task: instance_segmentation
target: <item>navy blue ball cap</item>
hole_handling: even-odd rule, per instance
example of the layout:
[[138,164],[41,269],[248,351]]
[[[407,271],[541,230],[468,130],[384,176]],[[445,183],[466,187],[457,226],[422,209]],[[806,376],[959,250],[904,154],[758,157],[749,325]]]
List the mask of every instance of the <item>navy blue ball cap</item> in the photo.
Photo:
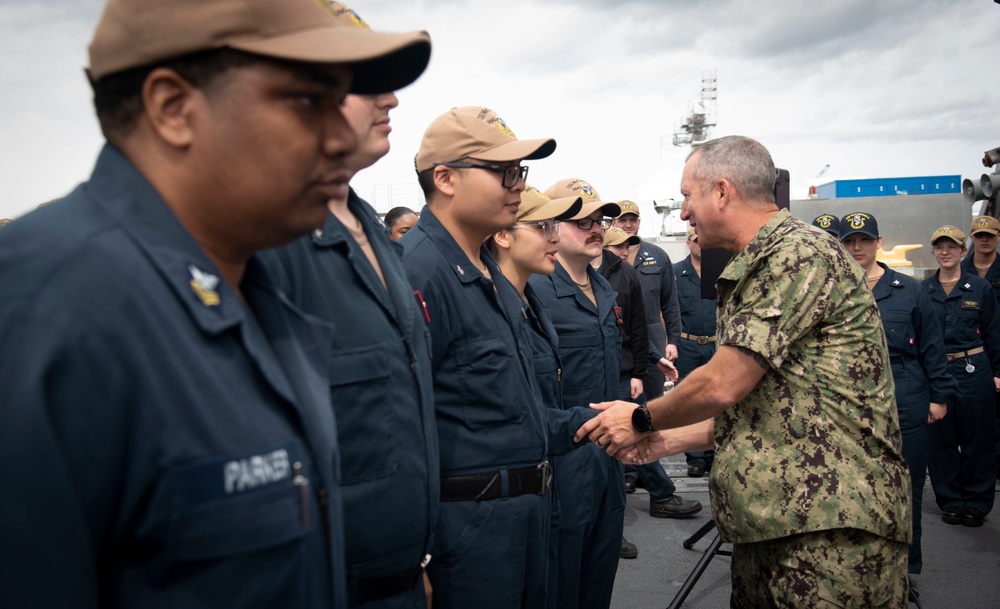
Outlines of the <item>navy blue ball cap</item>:
[[840,220],[835,216],[831,214],[823,214],[813,219],[812,225],[821,229],[829,233],[835,237],[839,237]]
[[844,216],[840,222],[840,239],[842,240],[853,234],[860,233],[865,235],[873,239],[878,239],[880,235],[876,218],[870,214],[865,212],[854,212]]

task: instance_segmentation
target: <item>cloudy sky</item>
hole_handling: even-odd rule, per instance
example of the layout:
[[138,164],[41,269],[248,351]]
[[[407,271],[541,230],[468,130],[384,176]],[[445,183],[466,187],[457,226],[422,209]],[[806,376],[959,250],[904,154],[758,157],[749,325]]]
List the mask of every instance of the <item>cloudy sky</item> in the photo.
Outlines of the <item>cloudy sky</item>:
[[[359,0],[350,4],[376,29],[392,31],[427,29],[433,38],[431,66],[417,82],[399,93],[400,107],[392,114],[392,153],[354,179],[356,189],[383,211],[395,204],[418,204],[412,161],[422,133],[431,120],[454,105],[485,105],[497,111],[520,138],[555,137],[559,146],[551,158],[531,163],[529,182],[543,189],[560,178],[579,177],[591,182],[605,200],[679,198],[678,185],[685,150],[670,145],[671,135],[700,92],[702,72],[716,71],[718,91],[716,136],[741,133],[760,140],[792,175],[792,198],[803,198],[811,180],[828,164],[824,179],[956,174],[976,178],[985,171],[979,161],[985,150],[1000,146],[997,69],[1000,5],[986,0],[839,0],[835,2],[706,0],[590,1]],[[103,3],[99,0],[1,0],[0,17],[0,217],[15,217],[67,192],[87,177],[102,143],[83,74],[88,43]]]

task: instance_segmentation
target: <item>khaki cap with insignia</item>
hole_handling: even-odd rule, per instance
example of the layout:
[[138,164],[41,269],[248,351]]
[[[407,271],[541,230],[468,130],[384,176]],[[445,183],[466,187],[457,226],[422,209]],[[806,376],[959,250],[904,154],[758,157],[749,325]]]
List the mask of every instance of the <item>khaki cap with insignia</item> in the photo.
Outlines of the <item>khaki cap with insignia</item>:
[[517,215],[517,221],[536,221],[552,219],[561,220],[570,218],[578,212],[582,205],[582,200],[579,196],[575,197],[567,197],[552,199],[533,186],[527,186],[520,196],[521,200]]
[[422,31],[406,33],[378,33],[344,25],[334,17],[333,8],[323,0],[108,0],[90,45],[90,77],[97,80],[112,74],[156,64],[199,52],[229,48],[277,59],[313,63],[354,64],[351,93],[379,93],[399,89],[413,82],[428,65],[431,47],[429,34]]
[[986,215],[984,216],[979,216],[973,219],[970,226],[970,235],[974,235],[985,232],[994,235],[1000,234],[1000,222],[993,216]]
[[563,179],[546,189],[545,194],[551,198],[557,198],[569,196],[581,196],[583,203],[581,209],[572,219],[582,219],[587,217],[600,209],[603,216],[616,217],[620,215],[621,207],[616,203],[601,201],[597,191],[586,181],[578,179]]
[[544,139],[519,140],[505,122],[492,110],[479,106],[468,106],[452,109],[436,118],[425,131],[415,158],[415,166],[418,173],[442,164],[455,162],[465,158],[493,162],[507,162],[542,159],[552,154],[556,147],[556,141],[550,138]]
[[633,214],[639,217],[641,216],[638,205],[634,202],[629,200],[622,200],[617,203],[621,209],[619,216],[627,214]]
[[944,225],[934,231],[931,238],[931,244],[933,245],[939,238],[945,238],[953,241],[964,248],[966,244],[965,242],[966,238],[963,232],[953,225]]
[[615,227],[611,227],[605,231],[603,243],[603,247],[620,245],[626,242],[630,247],[639,244],[642,240],[637,236],[628,234],[622,229]]

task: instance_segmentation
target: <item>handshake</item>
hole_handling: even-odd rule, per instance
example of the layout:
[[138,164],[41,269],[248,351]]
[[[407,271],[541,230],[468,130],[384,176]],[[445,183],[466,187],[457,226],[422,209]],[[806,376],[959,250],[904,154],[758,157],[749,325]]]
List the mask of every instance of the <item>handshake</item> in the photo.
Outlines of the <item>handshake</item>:
[[[712,418],[715,413],[697,417],[703,420],[687,425],[659,431],[654,430],[653,413],[667,406],[668,396],[666,395],[649,403],[648,408],[620,400],[589,405],[602,413],[583,424],[574,435],[574,441],[579,442],[585,438],[626,465],[639,465],[651,462],[666,456],[698,450],[706,450],[714,448],[714,428]],[[678,374],[672,363],[663,358],[657,364],[670,382],[677,382]]]

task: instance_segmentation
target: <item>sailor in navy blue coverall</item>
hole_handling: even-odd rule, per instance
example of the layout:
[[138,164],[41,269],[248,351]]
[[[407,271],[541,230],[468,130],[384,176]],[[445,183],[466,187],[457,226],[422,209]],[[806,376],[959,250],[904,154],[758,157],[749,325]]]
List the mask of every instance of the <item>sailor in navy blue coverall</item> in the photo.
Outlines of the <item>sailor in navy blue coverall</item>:
[[919,574],[922,569],[921,531],[922,496],[926,480],[929,424],[940,425],[939,418],[952,416],[945,405],[958,393],[957,381],[947,372],[947,361],[941,323],[924,288],[916,279],[896,271],[876,261],[876,253],[882,245],[876,217],[862,211],[845,215],[838,229],[844,248],[865,270],[878,307],[885,332],[895,388],[896,407],[902,436],[902,452],[910,471],[913,538],[909,548],[908,573]]
[[[11,223],[0,236],[0,320],[2,408],[0,454],[0,607],[231,607],[346,607],[346,589],[337,438],[327,379],[330,332],[297,310],[277,290],[253,252],[287,242],[320,226],[330,191],[345,189],[342,159],[357,147],[357,139],[338,109],[348,91],[371,93],[398,88],[415,79],[428,63],[428,36],[357,33],[369,37],[360,56],[348,31],[311,0],[270,0],[266,8],[206,0],[163,9],[159,1],[108,2],[93,39],[89,71],[102,129],[108,139],[89,181],[63,199]],[[233,50],[253,45],[255,55]],[[281,54],[281,62],[260,55]]]
[[425,321],[401,263],[402,246],[391,241],[373,209],[351,190],[347,205],[362,228],[378,260],[380,270],[376,272],[358,243],[332,213],[322,228],[284,247],[263,253],[276,283],[298,307],[330,323],[334,342],[329,355],[330,397],[337,419],[341,452],[341,489],[344,505],[349,602],[374,607],[426,607],[420,564],[429,553],[439,500],[437,440],[430,363],[430,348]]
[[[670,362],[677,359],[681,328],[681,320],[672,262],[663,249],[646,241],[641,241],[637,246],[630,247],[629,256],[637,272],[643,292],[651,354],[651,359],[655,362],[665,356]],[[650,514],[656,517],[673,518],[690,516],[700,511],[703,506],[696,500],[685,499],[676,494],[676,486],[658,461],[638,466],[627,466],[626,471],[629,477],[637,476],[651,496]],[[622,212],[614,221],[615,225],[631,235],[637,235],[641,223],[639,206],[632,201],[624,200],[619,202]],[[657,365],[647,366],[647,373],[644,379],[644,397],[647,401],[663,396],[665,377]]]
[[943,226],[932,235],[934,254],[940,267],[939,272],[921,282],[929,295],[935,314],[942,320],[945,347],[948,355],[948,371],[958,382],[958,396],[948,403],[948,415],[929,430],[929,473],[937,502],[947,523],[979,527],[993,506],[995,491],[995,395],[1000,379],[1000,320],[992,287],[984,280],[961,270],[957,262],[966,249],[964,233],[952,226]]
[[[521,204],[517,212],[518,222],[513,226],[494,233],[487,243],[505,276],[522,295],[522,310],[529,323],[524,325],[533,351],[534,370],[549,429],[549,456],[559,456],[588,443],[572,444],[569,437],[576,431],[568,426],[591,418],[599,412],[585,405],[573,407],[564,404],[562,394],[562,365],[559,355],[558,337],[549,314],[528,282],[530,276],[551,274],[555,269],[554,253],[558,248],[561,219],[576,215],[582,204],[580,197],[550,199],[533,187],[527,187],[521,195]],[[548,607],[554,608],[560,605],[558,598],[561,560],[580,564],[580,555],[568,555],[560,560],[559,551],[561,517],[560,510],[561,497],[555,492],[557,487],[579,483],[573,469],[560,469],[556,462],[553,468],[556,484],[550,491],[554,498],[549,541]],[[579,607],[580,587],[578,579],[573,581],[566,606]],[[588,573],[583,578],[604,577],[604,573]],[[563,484],[558,480],[569,477]],[[572,495],[565,500],[574,500]]]
[[[560,503],[559,580],[559,607],[606,607],[610,605],[618,561],[625,511],[625,488],[623,466],[594,445],[588,445],[556,460],[556,487]],[[535,275],[528,282],[551,319],[559,341],[559,358],[562,363],[562,399],[566,406],[578,406],[618,399],[618,372],[621,367],[621,335],[615,310],[615,292],[595,269],[587,270],[598,304],[591,303],[575,285],[563,268],[559,265],[551,276]]]
[[[576,216],[562,223],[559,260],[552,275],[534,275],[528,281],[551,320],[558,336],[558,352],[563,368],[563,404],[575,406],[627,398],[619,392],[622,342],[616,293],[589,262],[603,250],[602,213],[616,215],[618,205],[586,201]],[[560,473],[556,480],[560,504],[560,522],[558,606],[597,608],[610,606],[622,539],[625,493],[622,465],[595,445],[588,446],[557,459],[556,466]],[[557,186],[545,192],[552,198],[577,195]],[[574,272],[586,277],[586,289],[566,271],[574,263]],[[578,223],[589,224],[584,230]]]
[[[703,299],[700,271],[701,258],[697,233],[689,227],[687,233],[687,245],[690,252],[688,257],[673,265],[677,297],[679,303],[682,329],[678,346],[678,358],[675,364],[682,379],[698,367],[707,363],[716,352],[716,319],[717,299]],[[689,476],[698,477],[711,470],[715,451],[699,451],[686,454]]]
[[0,500],[0,605],[7,607],[173,607],[180,598],[194,606],[269,607],[293,602],[310,607],[344,606],[343,547],[335,427],[326,387],[329,333],[297,312],[275,291],[260,263],[251,259],[238,293],[218,277],[220,272],[140,173],[113,146],[104,147],[91,179],[69,196],[7,226],[0,237],[0,278],[7,294],[0,305],[0,334],[5,354],[0,372],[5,395],[0,452],[5,488]]
[[502,274],[483,242],[496,231],[514,225],[526,174],[522,160],[544,158],[555,149],[555,140],[517,140],[509,126],[493,111],[482,107],[454,108],[434,120],[424,134],[415,161],[419,182],[428,201],[416,226],[398,241],[405,247],[403,262],[430,331],[435,405],[440,449],[441,503],[429,571],[436,609],[479,607],[544,607],[546,603],[547,558],[551,503],[546,422],[532,363],[532,350],[519,293]]
[[[399,240],[406,248],[404,264],[429,321],[440,454],[442,499],[432,561],[428,569],[435,589],[435,606],[463,607],[469,598],[492,598],[497,606],[545,606],[545,577],[550,497],[536,489],[509,484],[509,473],[542,470],[547,457],[546,429],[531,362],[531,345],[527,343],[519,295],[504,278],[484,245],[481,254],[492,281],[473,265],[441,224],[430,207],[425,207],[416,226]],[[461,493],[466,475],[475,487]]]
[[[997,252],[997,246],[1000,241],[1000,222],[994,216],[978,216],[972,220],[970,227],[970,235],[974,251],[964,258],[961,264],[962,269],[970,274],[979,276],[991,284],[1000,311],[1000,256]],[[1000,480],[1000,392],[997,396],[996,444],[995,448],[996,458],[997,479]]]
[[[426,609],[431,590],[423,570],[429,558],[439,501],[439,466],[428,331],[402,264],[402,246],[393,242],[374,209],[351,189],[343,196],[333,197],[326,203],[329,210],[324,226],[290,244],[262,254],[277,284],[300,309],[325,321],[335,329],[329,364],[331,401],[337,418],[341,451],[341,489],[344,505],[349,605],[373,609]],[[374,164],[391,150],[386,126],[399,101],[393,91],[374,95],[348,95],[340,109],[359,139],[359,148],[346,159],[350,169],[357,172]],[[331,5],[341,22],[351,27],[368,27],[358,15],[340,3]]]

